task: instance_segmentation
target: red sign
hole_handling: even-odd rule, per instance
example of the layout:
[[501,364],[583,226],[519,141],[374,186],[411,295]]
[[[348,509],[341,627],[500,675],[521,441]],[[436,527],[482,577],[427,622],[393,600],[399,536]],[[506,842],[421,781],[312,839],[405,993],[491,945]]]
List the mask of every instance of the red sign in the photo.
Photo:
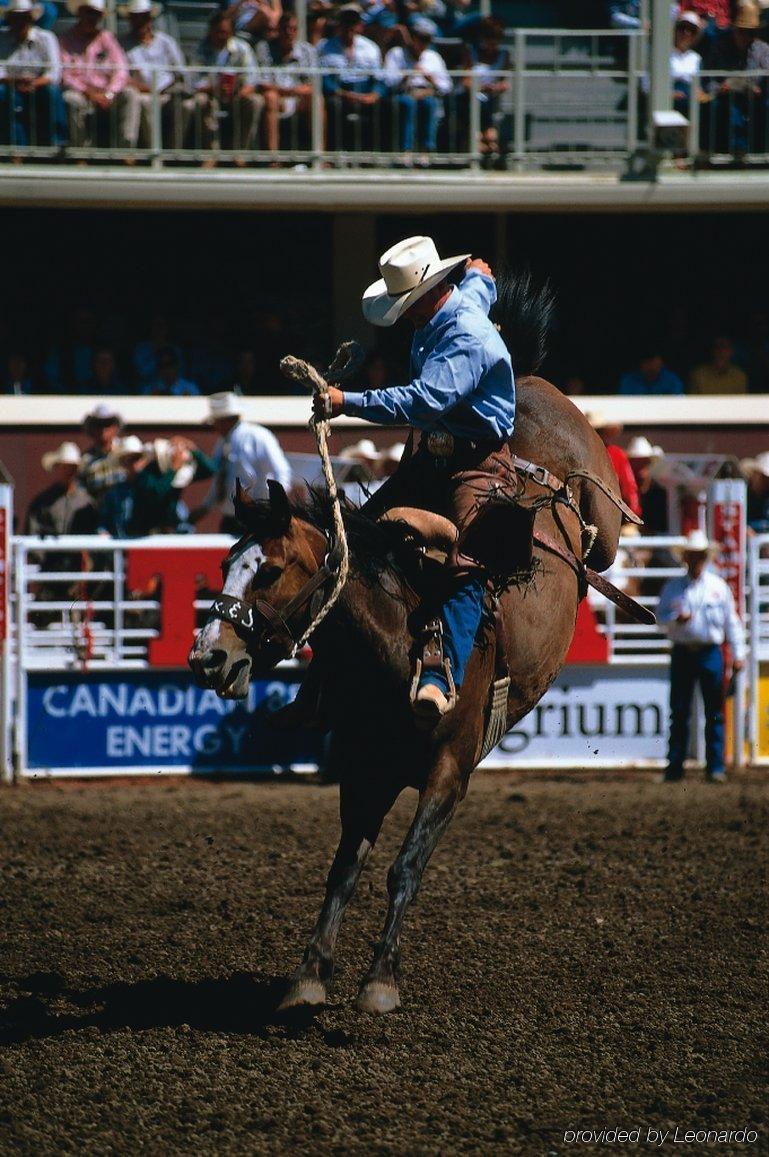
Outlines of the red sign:
[[0,652],[8,635],[8,576],[10,564],[9,554],[8,521],[8,511],[4,506],[0,506]]
[[710,497],[711,535],[721,548],[717,560],[718,571],[731,589],[738,613],[742,617],[744,605],[744,587],[746,544],[746,485],[742,480],[724,479],[715,481],[712,486]]
[[579,604],[574,633],[571,645],[565,660],[566,664],[606,664],[610,661],[608,637],[600,632],[595,614],[586,597]]
[[160,603],[160,637],[149,641],[148,658],[151,666],[185,666],[193,642],[196,616],[194,604],[202,589],[218,592],[221,588],[221,575],[220,564],[226,553],[224,550],[183,548],[178,551],[146,549],[133,549],[128,552],[126,575],[128,589],[158,598]]

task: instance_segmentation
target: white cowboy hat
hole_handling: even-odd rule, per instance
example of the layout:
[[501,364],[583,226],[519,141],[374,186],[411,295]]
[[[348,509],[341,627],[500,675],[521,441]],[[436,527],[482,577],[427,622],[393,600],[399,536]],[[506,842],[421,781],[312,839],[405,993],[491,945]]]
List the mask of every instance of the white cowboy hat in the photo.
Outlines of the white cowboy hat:
[[745,475],[756,472],[769,478],[769,450],[758,455],[754,458],[747,458],[740,461],[740,468]]
[[101,402],[96,405],[93,410],[86,414],[82,421],[83,426],[87,429],[89,424],[97,423],[102,425],[115,424],[122,425],[122,418],[109,404]]
[[364,439],[350,446],[343,449],[340,456],[346,459],[350,459],[370,461],[376,461],[379,457],[379,452],[371,439]]
[[80,449],[75,443],[65,441],[55,450],[43,454],[41,460],[42,466],[46,472],[51,472],[54,466],[60,464],[72,465],[79,467],[82,462],[82,455]]
[[233,392],[220,392],[211,395],[208,399],[209,409],[209,415],[207,421],[209,425],[220,418],[241,417],[243,412],[242,399]]
[[[156,439],[153,444],[153,452],[159,468],[162,473],[168,473],[173,471],[173,446],[169,439]],[[193,481],[196,469],[196,464],[187,450],[185,462],[175,471],[171,486],[176,489],[183,489]]]
[[720,545],[710,540],[705,532],[700,529],[695,529],[690,531],[686,537],[686,541],[683,546],[671,548],[671,552],[679,559],[689,553],[702,553],[710,555],[711,557],[720,551]]
[[448,275],[450,271],[467,260],[471,255],[466,253],[446,259],[439,257],[434,241],[430,237],[416,236],[400,242],[385,252],[378,261],[382,278],[368,287],[363,295],[362,306],[365,318],[374,325],[382,327],[392,326],[411,305]]
[[125,437],[116,440],[111,451],[111,458],[118,461],[125,457],[134,456],[146,456],[148,449],[137,435],[129,435]]
[[383,461],[394,462],[400,462],[406,449],[406,443],[402,442],[396,442],[396,443],[382,451],[381,457]]
[[123,18],[127,18],[133,15],[150,15],[154,18],[158,17],[162,11],[162,5],[157,3],[153,3],[153,0],[129,0],[128,4],[119,5],[117,9],[118,14]]
[[690,25],[699,32],[703,29],[703,24],[700,18],[696,13],[689,11],[683,11],[676,18],[675,25],[686,24]]
[[664,452],[661,447],[652,445],[648,439],[644,436],[635,436],[630,442],[625,451],[628,458],[633,459],[656,459],[664,457]]
[[38,21],[43,14],[44,9],[42,5],[32,3],[31,0],[9,0],[0,10],[0,14],[4,19],[10,14],[20,14],[29,15],[33,21]]
[[67,0],[67,9],[72,15],[77,16],[81,7],[85,7],[103,14],[106,12],[106,0]]

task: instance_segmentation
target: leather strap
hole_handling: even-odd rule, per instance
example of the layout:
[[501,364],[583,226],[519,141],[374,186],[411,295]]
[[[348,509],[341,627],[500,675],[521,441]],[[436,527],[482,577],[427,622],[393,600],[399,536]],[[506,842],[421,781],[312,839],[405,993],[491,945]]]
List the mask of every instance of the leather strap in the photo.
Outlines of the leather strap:
[[560,544],[544,531],[535,531],[533,538],[536,543],[565,561],[575,572],[580,582],[580,598],[584,597],[587,585],[592,586],[636,621],[648,625],[656,625],[656,619],[653,613],[620,590],[602,575],[582,563],[570,549]]
[[557,492],[563,490],[565,485],[560,479],[546,468],[512,454],[512,461],[516,469],[538,483]]
[[566,478],[567,483],[574,477],[580,477],[585,479],[598,487],[620,510],[625,516],[627,520],[637,525],[643,525],[643,519],[634,513],[624,502],[621,498],[614,493],[606,483],[592,472],[586,469],[581,468],[570,471]]

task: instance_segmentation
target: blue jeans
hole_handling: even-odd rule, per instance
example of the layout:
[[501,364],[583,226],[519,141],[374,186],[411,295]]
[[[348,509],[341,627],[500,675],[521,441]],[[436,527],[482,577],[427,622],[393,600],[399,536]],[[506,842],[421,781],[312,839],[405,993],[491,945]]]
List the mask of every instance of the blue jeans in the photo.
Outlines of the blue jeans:
[[66,114],[60,86],[49,85],[30,93],[23,93],[7,83],[0,83],[0,133],[3,137],[8,131],[10,144],[23,147],[32,144],[44,144],[63,145],[66,141]]
[[440,107],[440,99],[434,96],[425,96],[418,99],[407,93],[399,93],[395,98],[397,103],[400,129],[400,147],[402,152],[413,152],[415,145],[416,131],[419,124],[421,146],[425,152],[436,152],[437,135]]
[[[462,684],[467,663],[470,657],[482,615],[485,585],[483,580],[476,578],[467,582],[443,604],[441,612],[444,652],[450,663],[455,686],[458,692]],[[421,685],[432,683],[447,693],[448,684],[443,674],[432,671],[421,679]]]
[[721,647],[715,644],[698,648],[674,645],[672,649],[670,675],[670,732],[667,777],[680,778],[683,774],[683,766],[689,747],[691,707],[695,685],[699,683],[704,705],[705,719],[706,763],[709,774],[724,772],[724,693],[723,689],[724,667]]

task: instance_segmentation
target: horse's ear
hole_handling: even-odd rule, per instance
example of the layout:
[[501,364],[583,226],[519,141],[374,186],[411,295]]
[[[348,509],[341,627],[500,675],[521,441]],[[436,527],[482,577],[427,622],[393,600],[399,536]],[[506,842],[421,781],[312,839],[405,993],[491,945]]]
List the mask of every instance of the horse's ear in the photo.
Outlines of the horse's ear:
[[277,538],[287,534],[291,518],[291,510],[289,500],[285,490],[281,483],[273,479],[269,479],[267,483],[269,495],[271,518],[271,531]]
[[242,485],[239,478],[236,478],[235,489],[235,493],[233,497],[233,502],[236,519],[244,526],[247,526],[249,521],[249,511],[256,507],[256,503],[249,493]]

